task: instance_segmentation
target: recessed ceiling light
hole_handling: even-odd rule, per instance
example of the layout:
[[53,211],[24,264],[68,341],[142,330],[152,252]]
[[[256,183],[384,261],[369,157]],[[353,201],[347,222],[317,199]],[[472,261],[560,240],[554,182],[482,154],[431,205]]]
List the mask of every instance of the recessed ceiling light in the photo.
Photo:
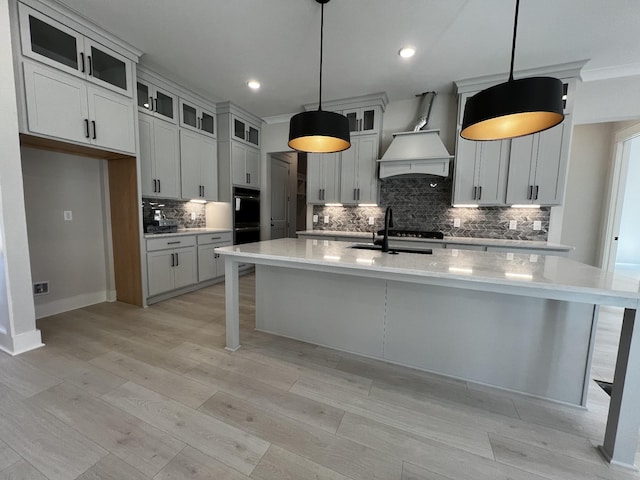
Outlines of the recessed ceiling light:
[[247,83],[248,87],[254,90],[255,90],[259,89],[261,85],[258,81],[252,80]]
[[399,55],[404,58],[408,58],[412,57],[415,53],[415,49],[412,47],[404,47],[399,51]]

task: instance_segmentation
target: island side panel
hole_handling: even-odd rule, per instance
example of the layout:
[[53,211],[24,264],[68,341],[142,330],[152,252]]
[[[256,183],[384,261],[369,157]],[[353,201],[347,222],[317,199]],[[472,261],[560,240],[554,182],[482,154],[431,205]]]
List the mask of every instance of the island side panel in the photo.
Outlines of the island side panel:
[[239,263],[232,257],[225,257],[225,296],[226,318],[226,350],[234,351],[240,348],[239,337]]
[[338,274],[256,265],[256,329],[262,331],[372,357],[381,358],[383,345],[386,282],[380,279]]
[[578,405],[587,401],[582,397],[591,353],[591,332],[596,310],[593,305],[462,289],[389,281],[387,292],[387,321],[384,352],[386,360],[476,382]]

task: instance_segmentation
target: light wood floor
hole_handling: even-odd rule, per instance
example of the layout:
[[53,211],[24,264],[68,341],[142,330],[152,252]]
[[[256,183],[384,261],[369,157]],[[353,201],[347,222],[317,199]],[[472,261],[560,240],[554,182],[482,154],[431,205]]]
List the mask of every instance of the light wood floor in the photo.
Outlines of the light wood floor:
[[[224,286],[220,284],[143,309],[117,303],[95,305],[38,321],[47,347],[13,358],[0,354],[0,479],[141,480],[216,479],[431,480],[640,479],[638,474],[609,467],[593,448],[603,437],[608,397],[594,385],[587,411],[496,391],[253,331],[254,315],[253,276],[241,278],[242,349],[232,354],[224,351]],[[593,370],[596,377],[610,380],[616,350],[620,311],[612,310],[603,313]]]

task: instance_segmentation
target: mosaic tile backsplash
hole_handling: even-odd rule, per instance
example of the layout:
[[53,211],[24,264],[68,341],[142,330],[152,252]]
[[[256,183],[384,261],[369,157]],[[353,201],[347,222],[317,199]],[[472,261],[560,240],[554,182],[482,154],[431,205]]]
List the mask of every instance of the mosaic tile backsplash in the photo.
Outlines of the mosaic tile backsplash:
[[[166,199],[148,198],[143,198],[143,223],[147,223],[154,219],[154,210],[160,210],[166,219],[173,219],[178,221],[178,228],[204,228],[206,225],[206,211],[205,204],[191,202]],[[196,214],[195,220],[192,220],[192,213]]]
[[[409,230],[440,231],[447,236],[547,241],[550,213],[550,207],[534,209],[502,207],[456,208],[451,207],[452,189],[452,179],[428,176],[419,178],[394,178],[383,181],[381,186],[379,207],[330,207],[319,205],[313,206],[313,214],[319,215],[319,222],[313,224],[313,229],[346,231],[369,232],[383,228],[384,218],[384,210],[388,205],[392,208],[395,228]],[[509,224],[512,219],[517,222],[517,230],[509,230]],[[541,221],[541,230],[533,230],[533,221]],[[460,219],[460,227],[453,227],[455,217]],[[368,224],[369,217],[375,217],[374,226]],[[329,223],[323,223],[324,215],[329,215]]]

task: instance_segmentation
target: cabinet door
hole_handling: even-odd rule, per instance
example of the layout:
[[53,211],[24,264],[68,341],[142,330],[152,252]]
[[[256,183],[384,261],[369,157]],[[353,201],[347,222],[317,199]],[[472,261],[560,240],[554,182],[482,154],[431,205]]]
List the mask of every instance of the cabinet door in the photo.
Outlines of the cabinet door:
[[201,282],[214,278],[218,276],[217,269],[218,262],[217,256],[214,252],[216,245],[214,244],[208,245],[198,246],[198,281]]
[[140,79],[137,82],[137,97],[138,109],[143,113],[153,115],[173,123],[177,123],[177,96],[144,80]]
[[22,52],[24,55],[79,77],[85,77],[86,65],[81,54],[83,49],[83,36],[77,32],[59,23],[47,16],[21,3],[18,3]]
[[334,203],[338,203],[340,200],[340,153],[329,153],[327,154],[322,154],[323,184],[324,182],[323,202]]
[[564,122],[554,127],[538,134],[538,144],[535,168],[534,196],[533,203],[544,205],[560,205],[562,201],[567,164],[568,157],[564,151],[565,123]]
[[197,283],[197,270],[196,247],[188,247],[190,248],[177,249],[174,251],[175,255],[174,278],[174,286],[176,289]]
[[321,158],[326,154],[317,154],[309,153],[307,156],[307,203],[313,204],[314,203],[322,203],[322,189],[324,184],[322,170],[322,163]]
[[201,158],[200,169],[201,182],[203,189],[203,196],[206,200],[213,201],[218,201],[218,171],[217,148],[217,142],[213,139],[201,136],[200,145],[200,160]]
[[87,87],[89,110],[89,116],[91,123],[91,143],[100,147],[135,154],[134,115],[134,109],[132,100],[99,88]]
[[139,134],[141,181],[141,190],[143,196],[156,196],[157,184],[155,180],[155,174],[153,158],[153,149],[154,145],[153,132],[153,118],[145,115],[139,115]]
[[246,149],[246,156],[245,165],[247,176],[247,183],[253,188],[260,188],[260,150],[250,147]]
[[358,203],[357,189],[358,187],[357,177],[358,159],[358,143],[355,137],[352,141],[350,148],[341,152],[340,185],[340,202],[344,204],[354,204]]
[[172,250],[164,250],[160,251],[147,253],[148,288],[149,292],[149,296],[157,295],[174,289],[174,275],[173,268],[174,259]]
[[84,51],[87,61],[87,66],[86,71],[88,80],[101,86],[125,95],[132,97],[133,95],[131,77],[132,64],[130,60],[119,54],[90,39],[84,38]]
[[153,119],[154,131],[154,138],[153,159],[155,167],[155,177],[158,183],[157,196],[164,198],[181,198],[180,193],[180,186],[179,135],[177,126],[155,118]]
[[[376,160],[378,156],[378,146],[379,144],[378,135],[366,135],[357,139],[357,162],[356,166],[357,186],[357,199],[358,203],[377,203],[377,189]],[[341,177],[340,182],[342,186],[343,179]]]
[[201,136],[195,133],[191,133],[183,129],[180,132],[180,161],[181,183],[181,191],[183,199],[195,199],[203,197],[202,190],[202,183],[200,166],[202,161],[201,156]]
[[244,186],[248,185],[246,173],[246,163],[247,147],[236,142],[231,142],[231,152],[232,174],[232,180],[234,185],[240,185]]
[[379,128],[380,109],[376,105],[375,107],[366,107],[348,110],[344,110],[343,114],[348,118],[350,131],[352,135],[357,135],[377,133]]
[[28,126],[31,132],[43,134],[80,143],[89,143],[89,117],[86,86],[84,81],[78,78],[61,73],[47,67],[24,62],[24,73]]
[[476,203],[483,205],[502,205],[505,203],[506,189],[506,181],[507,167],[509,159],[509,141],[488,141],[486,142],[479,142],[480,154],[479,159],[477,156],[477,184]]
[[453,205],[466,204],[475,204],[476,200],[476,158],[479,147],[479,142],[475,142],[464,139],[458,136],[455,160],[454,189]]
[[535,159],[537,148],[537,134],[512,139],[511,142],[506,204],[527,204],[532,203],[534,185],[535,169]]

